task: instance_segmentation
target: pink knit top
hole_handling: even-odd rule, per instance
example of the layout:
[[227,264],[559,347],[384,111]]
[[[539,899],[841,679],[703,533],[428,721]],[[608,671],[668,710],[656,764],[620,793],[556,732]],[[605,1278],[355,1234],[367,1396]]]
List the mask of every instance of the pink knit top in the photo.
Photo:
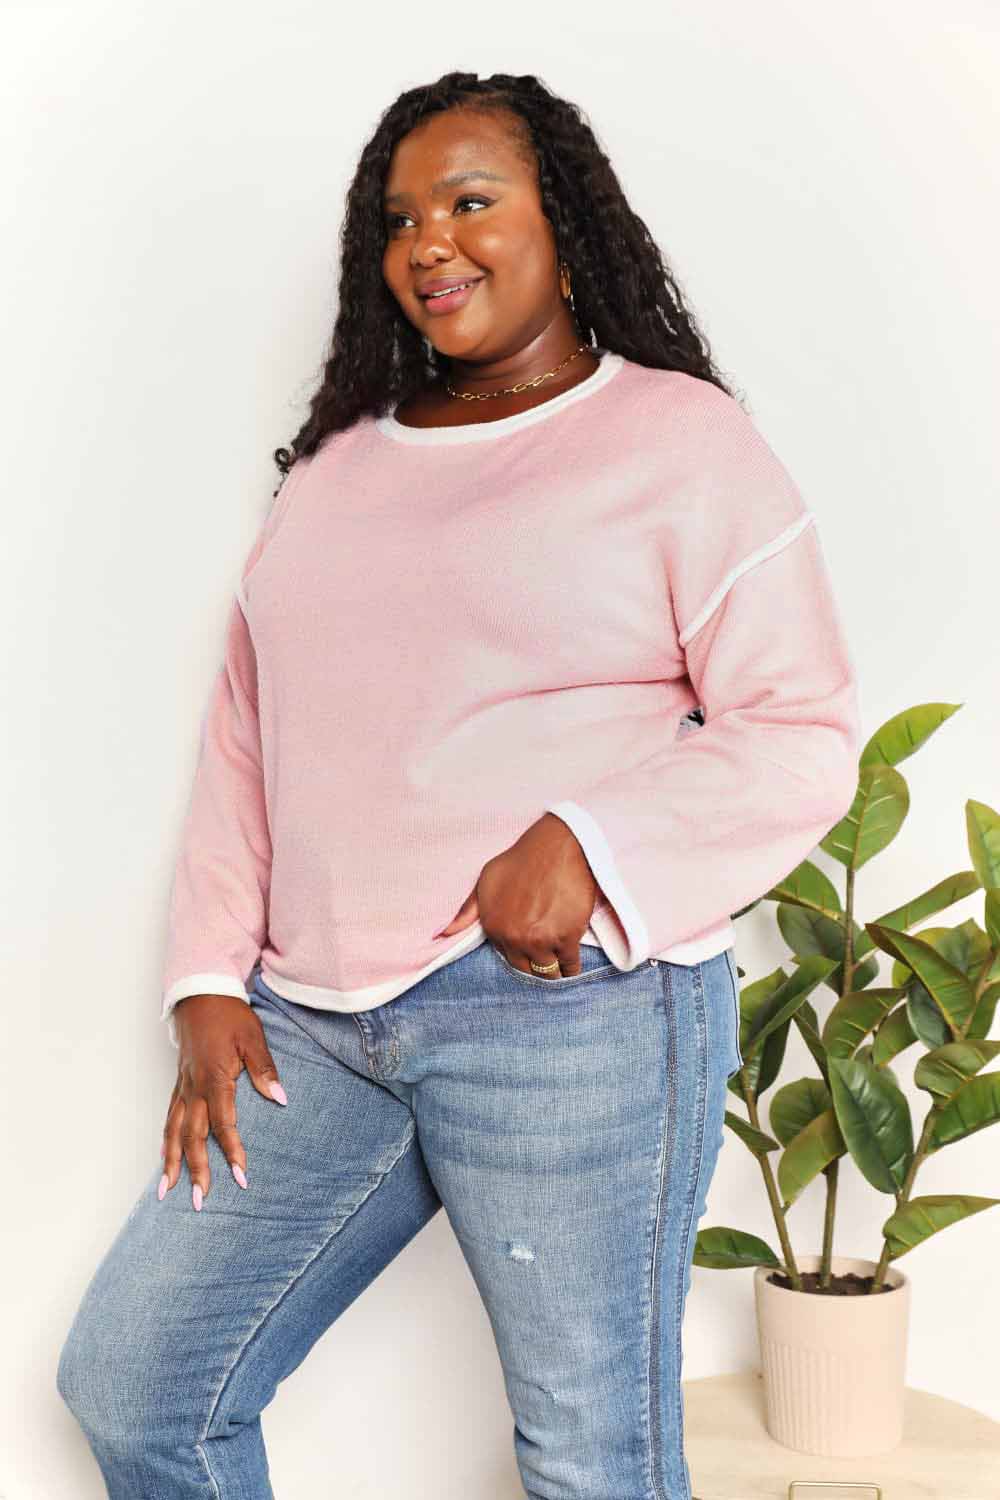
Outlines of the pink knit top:
[[[193,992],[247,996],[253,967],[278,994],[321,1010],[356,1011],[385,1003],[487,937],[479,921],[456,936],[434,938],[474,888],[481,868],[547,810],[563,818],[580,842],[600,890],[585,934],[625,971],[654,956],[690,965],[733,944],[731,919],[805,858],[853,802],[861,738],[855,673],[812,510],[739,402],[708,382],[601,351],[601,364],[589,378],[530,411],[483,423],[418,429],[367,415],[295,464],[266,515],[240,574],[220,667],[203,714],[199,757],[172,884],[160,1010],[176,1046],[172,1006]],[[706,723],[683,733],[698,705]]]

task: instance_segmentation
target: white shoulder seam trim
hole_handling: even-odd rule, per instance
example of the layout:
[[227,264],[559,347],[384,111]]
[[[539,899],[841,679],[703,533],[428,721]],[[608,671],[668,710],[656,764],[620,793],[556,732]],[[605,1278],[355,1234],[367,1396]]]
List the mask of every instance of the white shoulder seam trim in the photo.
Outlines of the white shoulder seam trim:
[[814,511],[806,510],[799,518],[769,542],[757,548],[730,569],[689,624],[680,633],[678,639],[681,646],[685,646],[710,617],[740,576],[761,562],[781,551],[797,538],[816,518]]

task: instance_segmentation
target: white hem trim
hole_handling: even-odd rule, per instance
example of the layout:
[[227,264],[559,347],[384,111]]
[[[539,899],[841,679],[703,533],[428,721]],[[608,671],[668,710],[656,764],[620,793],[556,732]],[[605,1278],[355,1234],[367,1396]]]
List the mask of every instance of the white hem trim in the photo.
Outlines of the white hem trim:
[[485,941],[487,937],[478,919],[429,963],[413,973],[351,990],[343,990],[291,980],[275,973],[264,963],[260,963],[260,977],[267,986],[283,998],[320,1010],[350,1013],[375,1007],[389,1001],[439,968]]

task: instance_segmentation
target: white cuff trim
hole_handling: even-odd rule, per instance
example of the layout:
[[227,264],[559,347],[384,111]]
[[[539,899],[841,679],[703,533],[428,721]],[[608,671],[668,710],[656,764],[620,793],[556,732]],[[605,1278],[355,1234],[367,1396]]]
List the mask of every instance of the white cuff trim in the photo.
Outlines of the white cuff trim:
[[628,943],[627,959],[622,967],[633,968],[649,956],[650,939],[644,919],[628,891],[617,868],[613,852],[601,827],[589,812],[570,799],[546,806],[545,810],[559,816],[571,829],[583,849],[593,874],[622,926]]
[[194,994],[210,993],[230,995],[240,998],[249,1003],[249,997],[243,983],[231,974],[223,973],[204,972],[185,976],[177,980],[164,994],[161,1010],[161,1019],[166,1019],[167,1015],[181,999]]
[[173,1046],[179,1050],[174,1013],[174,1008],[181,999],[193,994],[209,993],[231,995],[249,1004],[250,1000],[244,985],[231,974],[206,972],[181,977],[164,993],[160,1017],[161,1021],[166,1021],[169,1038]]

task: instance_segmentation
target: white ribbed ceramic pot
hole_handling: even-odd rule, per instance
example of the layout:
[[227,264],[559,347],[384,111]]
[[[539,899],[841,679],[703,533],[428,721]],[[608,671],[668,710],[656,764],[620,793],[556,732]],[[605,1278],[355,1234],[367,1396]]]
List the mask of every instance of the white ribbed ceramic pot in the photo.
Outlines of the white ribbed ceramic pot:
[[[776,1441],[799,1452],[832,1457],[866,1457],[892,1451],[902,1440],[910,1282],[903,1272],[890,1265],[884,1281],[896,1290],[864,1296],[828,1296],[798,1292],[767,1282],[772,1268],[758,1267],[753,1274],[759,1344],[764,1381],[767,1430]],[[830,1266],[834,1273],[872,1274],[876,1268],[873,1261],[834,1256]],[[820,1256],[800,1256],[796,1261],[801,1271],[819,1270]]]

